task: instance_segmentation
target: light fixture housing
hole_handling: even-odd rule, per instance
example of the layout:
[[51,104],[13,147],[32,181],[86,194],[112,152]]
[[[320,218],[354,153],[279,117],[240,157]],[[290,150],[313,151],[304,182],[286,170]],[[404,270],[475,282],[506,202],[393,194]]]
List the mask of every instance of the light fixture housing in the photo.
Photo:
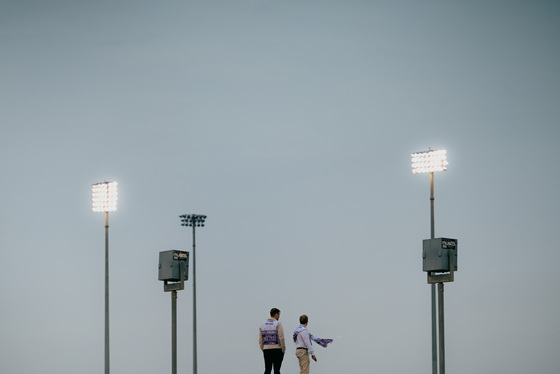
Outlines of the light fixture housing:
[[92,184],[92,210],[95,212],[103,212],[116,211],[117,207],[117,201],[118,197],[117,188],[117,182],[113,181],[107,181],[102,183]]
[[445,149],[440,149],[438,150],[430,150],[411,154],[412,170],[413,174],[422,173],[430,173],[440,171],[446,171],[448,163]]
[[188,215],[180,215],[181,220],[181,224],[182,226],[193,227],[193,226],[200,227],[204,227],[205,219],[208,217],[205,215],[194,214],[190,214]]

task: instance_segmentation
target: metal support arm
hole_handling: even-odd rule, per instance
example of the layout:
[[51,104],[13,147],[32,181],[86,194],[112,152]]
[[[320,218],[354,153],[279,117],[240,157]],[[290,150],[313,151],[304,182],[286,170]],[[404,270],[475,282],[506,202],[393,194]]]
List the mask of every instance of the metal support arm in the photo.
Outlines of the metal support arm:
[[427,272],[427,280],[428,284],[434,284],[448,282],[454,282],[454,274],[456,265],[454,261],[456,257],[456,249],[450,249],[448,253],[449,259],[449,265],[450,273],[441,273],[435,274],[432,272]]
[[184,284],[186,268],[185,261],[181,261],[180,264],[181,269],[180,272],[180,282],[168,283],[168,281],[164,281],[164,292],[175,291],[180,290],[184,290]]

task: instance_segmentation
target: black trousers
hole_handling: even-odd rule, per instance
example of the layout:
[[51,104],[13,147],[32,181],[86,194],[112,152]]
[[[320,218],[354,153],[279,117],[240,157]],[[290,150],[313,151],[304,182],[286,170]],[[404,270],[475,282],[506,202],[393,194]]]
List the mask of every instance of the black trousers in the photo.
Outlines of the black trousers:
[[265,365],[265,370],[264,374],[270,374],[274,366],[274,374],[280,374],[280,370],[282,363],[284,355],[281,349],[265,349],[263,350]]

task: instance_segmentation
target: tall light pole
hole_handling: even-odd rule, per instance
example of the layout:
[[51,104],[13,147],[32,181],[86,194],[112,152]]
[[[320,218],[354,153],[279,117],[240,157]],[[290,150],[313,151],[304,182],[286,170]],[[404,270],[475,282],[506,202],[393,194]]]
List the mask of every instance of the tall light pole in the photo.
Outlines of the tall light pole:
[[109,224],[108,223],[108,215],[109,211],[116,211],[118,194],[117,191],[117,181],[106,182],[108,181],[92,185],[92,210],[95,212],[105,212],[105,374],[109,374],[109,292],[109,256],[108,233]]
[[[447,163],[446,150],[430,150],[411,154],[412,170],[413,174],[424,173],[430,173],[430,211],[431,233],[431,239],[435,238],[434,203],[434,172],[443,171],[447,170]],[[437,347],[436,312],[436,288],[435,283],[431,283],[431,306],[432,328],[432,373],[437,374],[438,351]],[[440,351],[440,359],[444,360],[443,356]],[[443,331],[440,328],[440,333]],[[442,343],[440,338],[440,344]],[[440,374],[444,374],[442,371]]]
[[172,374],[177,374],[177,290],[184,290],[184,282],[188,277],[188,263],[189,253],[187,252],[175,250],[165,251],[159,253],[159,264],[158,279],[164,282],[164,292],[168,292],[171,291],[172,307]]
[[193,281],[193,374],[197,374],[197,340],[196,297],[196,252],[195,229],[197,227],[204,227],[205,220],[207,216],[205,215],[193,214],[188,215],[180,215],[181,221],[182,226],[192,227],[192,231],[193,247],[192,253]]

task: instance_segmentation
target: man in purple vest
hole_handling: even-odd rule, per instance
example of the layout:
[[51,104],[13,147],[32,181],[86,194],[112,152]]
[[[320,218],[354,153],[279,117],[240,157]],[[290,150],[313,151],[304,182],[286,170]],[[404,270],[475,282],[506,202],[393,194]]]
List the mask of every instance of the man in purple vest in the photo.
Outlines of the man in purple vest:
[[276,308],[272,308],[270,311],[270,318],[261,324],[259,331],[259,346],[263,352],[265,365],[265,370],[264,374],[270,374],[274,366],[274,374],[280,374],[280,370],[285,350],[284,334],[282,325],[279,321],[280,314],[280,310]]

